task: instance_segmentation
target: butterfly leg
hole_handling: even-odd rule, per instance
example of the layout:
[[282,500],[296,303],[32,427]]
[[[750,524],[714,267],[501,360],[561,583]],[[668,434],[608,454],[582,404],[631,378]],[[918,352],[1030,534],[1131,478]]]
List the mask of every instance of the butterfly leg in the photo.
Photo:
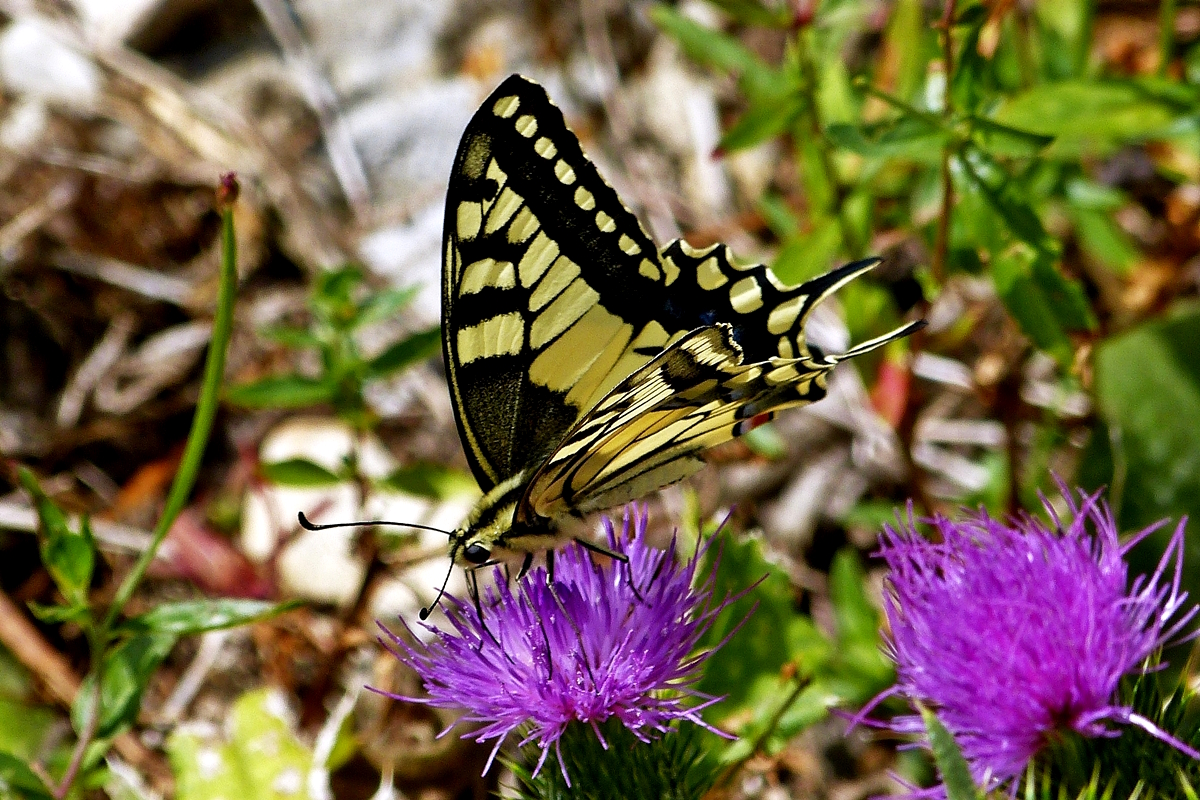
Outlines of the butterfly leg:
[[575,542],[591,552],[609,557],[622,564],[629,572],[629,585],[633,594],[638,601],[644,603],[645,601],[639,591],[633,578],[632,572],[628,556],[608,549],[582,538],[576,538]]
[[517,577],[518,581],[525,577],[529,571],[533,563],[534,556],[533,552],[527,552],[524,557],[522,564]]
[[555,551],[551,549],[546,551],[547,584],[552,587],[554,582]]
[[[486,625],[482,608],[481,599],[478,582],[477,567],[467,570],[467,576],[468,592],[472,599],[480,624],[482,630],[498,647],[502,647],[499,641]],[[481,637],[479,644],[479,652],[482,652],[484,641]]]

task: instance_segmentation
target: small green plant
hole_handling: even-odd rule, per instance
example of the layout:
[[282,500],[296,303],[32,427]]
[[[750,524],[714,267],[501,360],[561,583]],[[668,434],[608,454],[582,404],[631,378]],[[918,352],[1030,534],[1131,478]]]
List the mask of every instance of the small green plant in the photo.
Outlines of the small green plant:
[[226,352],[231,335],[236,284],[236,257],[232,213],[238,187],[232,175],[223,179],[218,196],[222,216],[220,282],[213,333],[196,410],[186,447],[150,544],[118,586],[112,601],[105,608],[94,603],[90,592],[97,559],[95,543],[86,517],[74,528],[64,513],[42,490],[32,472],[18,467],[19,480],[34,502],[38,515],[41,560],[63,599],[57,605],[32,605],[32,612],[45,624],[73,624],[83,632],[89,648],[88,671],[70,711],[76,740],[68,760],[57,775],[41,763],[26,764],[14,756],[0,753],[0,786],[32,800],[58,800],[77,795],[85,777],[99,766],[114,737],[133,726],[150,677],[181,637],[244,624],[279,614],[295,606],[250,600],[221,599],[167,602],[138,615],[126,615],[125,609],[192,491],[217,410]]

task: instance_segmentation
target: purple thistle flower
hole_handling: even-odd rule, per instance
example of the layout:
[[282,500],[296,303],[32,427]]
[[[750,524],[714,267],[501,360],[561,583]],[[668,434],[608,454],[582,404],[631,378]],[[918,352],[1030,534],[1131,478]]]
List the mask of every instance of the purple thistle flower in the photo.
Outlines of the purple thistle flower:
[[[1197,612],[1195,605],[1180,614],[1188,595],[1179,588],[1185,519],[1179,525],[1154,573],[1128,582],[1125,556],[1130,548],[1164,523],[1150,527],[1122,545],[1111,510],[1095,495],[1080,492],[1078,504],[1061,485],[1073,519],[1064,527],[1047,501],[1043,502],[1058,531],[1025,514],[1005,524],[981,512],[956,523],[942,516],[928,521],[940,535],[940,543],[923,538],[912,525],[885,527],[880,552],[890,568],[885,604],[890,630],[888,649],[897,666],[897,684],[883,696],[896,694],[931,707],[958,742],[977,782],[990,790],[1010,783],[1045,746],[1071,731],[1086,737],[1118,736],[1111,723],[1136,725],[1193,757],[1200,755],[1131,709],[1114,703],[1120,677],[1154,667],[1150,661],[1160,647],[1176,638]],[[924,727],[920,715],[905,715],[886,725],[898,732],[922,734]],[[1166,572],[1173,559],[1175,572],[1168,582]]]
[[[495,586],[484,591],[482,620],[472,603],[448,596],[444,605],[453,633],[425,625],[435,636],[429,644],[412,644],[385,629],[393,654],[419,674],[429,697],[417,698],[389,695],[398,699],[466,712],[444,734],[460,722],[480,725],[462,736],[480,741],[496,740],[484,770],[485,774],[507,735],[523,727],[521,746],[533,742],[543,751],[533,774],[540,770],[552,745],[561,764],[560,739],[570,722],[589,724],[606,747],[598,725],[613,716],[643,742],[668,731],[672,720],[688,720],[720,734],[701,719],[699,711],[718,700],[691,688],[708,653],[694,653],[701,638],[732,598],[714,604],[712,573],[693,586],[702,549],[685,564],[676,562],[675,541],[664,551],[645,544],[646,515],[627,510],[619,537],[609,519],[604,520],[609,549],[627,556],[629,562],[598,566],[583,547],[573,543],[558,553],[552,588],[542,567],[518,580],[515,592],[495,569]],[[685,704],[690,697],[702,701],[697,704]]]

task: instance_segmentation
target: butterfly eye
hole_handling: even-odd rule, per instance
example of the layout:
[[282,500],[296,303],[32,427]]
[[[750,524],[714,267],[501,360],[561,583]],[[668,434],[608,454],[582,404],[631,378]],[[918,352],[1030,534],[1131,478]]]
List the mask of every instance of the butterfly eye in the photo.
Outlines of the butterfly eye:
[[463,553],[463,557],[468,561],[474,564],[481,564],[489,559],[490,553],[489,548],[477,543],[467,545]]

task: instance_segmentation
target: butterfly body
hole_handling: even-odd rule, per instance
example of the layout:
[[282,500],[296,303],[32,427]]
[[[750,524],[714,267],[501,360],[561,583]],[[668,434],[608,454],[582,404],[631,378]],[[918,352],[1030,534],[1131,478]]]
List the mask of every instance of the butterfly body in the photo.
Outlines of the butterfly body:
[[678,239],[659,250],[587,157],[542,87],[516,74],[505,80],[482,105],[465,130],[449,183],[443,245],[443,348],[455,415],[467,460],[485,495],[451,538],[451,558],[464,565],[486,562],[499,552],[528,553],[554,547],[573,518],[625,502],[690,475],[703,467],[702,451],[751,430],[776,410],[816,401],[825,395],[828,372],[838,363],[917,329],[918,322],[832,357],[807,346],[802,326],[813,307],[839,287],[879,262],[855,262],[799,286],[786,286],[763,264],[739,265],[723,244],[697,249]]

